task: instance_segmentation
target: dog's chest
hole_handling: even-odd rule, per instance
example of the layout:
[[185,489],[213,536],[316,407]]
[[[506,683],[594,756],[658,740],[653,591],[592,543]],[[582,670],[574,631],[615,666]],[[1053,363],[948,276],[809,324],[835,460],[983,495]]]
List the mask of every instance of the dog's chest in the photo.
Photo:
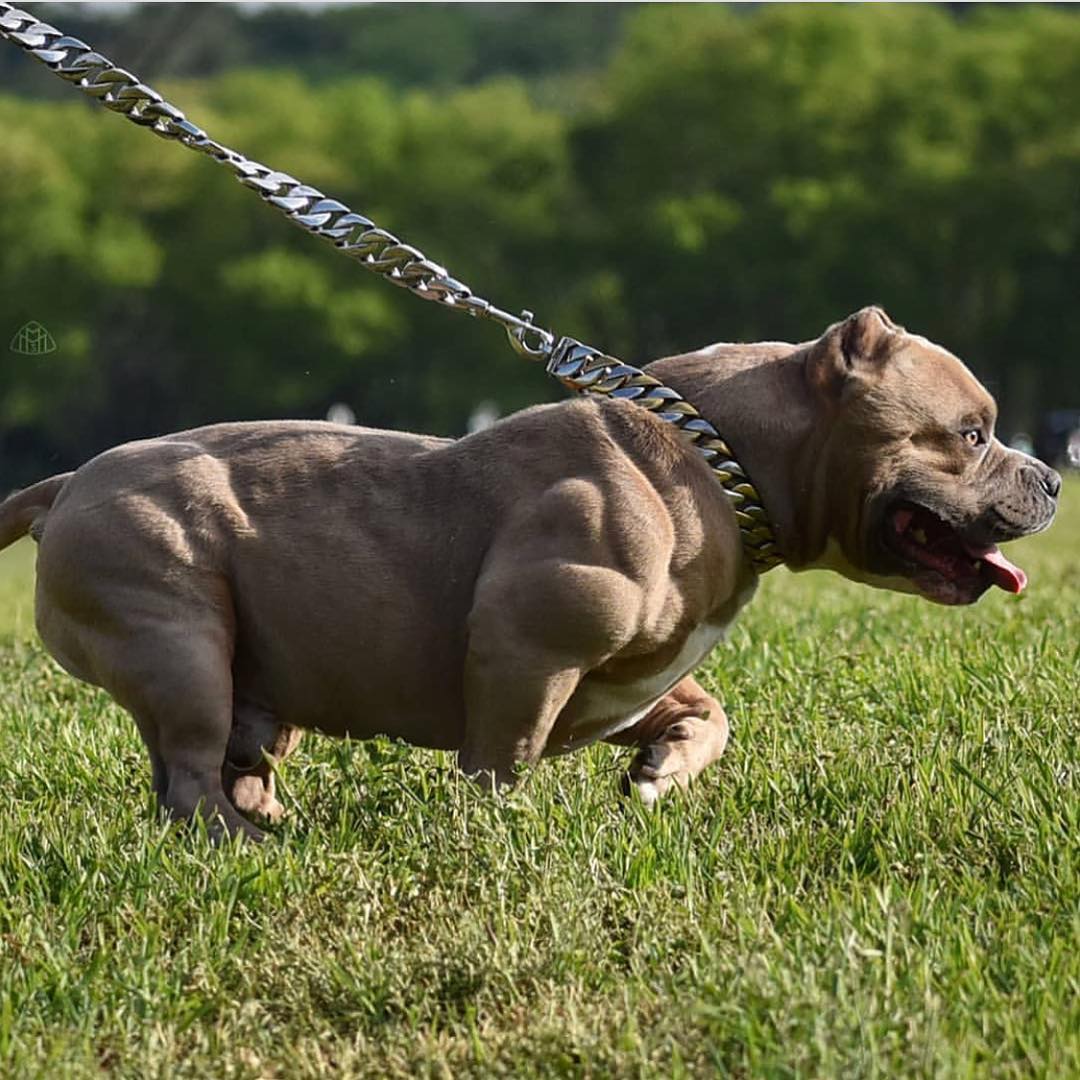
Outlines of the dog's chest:
[[658,700],[698,664],[724,636],[731,623],[729,619],[722,622],[703,623],[690,633],[674,658],[662,669],[634,681],[615,683],[597,680],[583,679],[566,710],[568,723],[556,725],[553,751],[563,752],[609,737],[634,725],[648,713]]

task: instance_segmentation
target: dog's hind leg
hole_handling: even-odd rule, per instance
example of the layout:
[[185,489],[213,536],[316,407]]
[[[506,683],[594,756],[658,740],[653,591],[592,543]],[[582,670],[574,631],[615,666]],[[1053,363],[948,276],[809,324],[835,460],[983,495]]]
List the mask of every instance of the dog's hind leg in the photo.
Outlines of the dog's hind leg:
[[628,794],[635,792],[648,807],[674,787],[686,788],[692,779],[723,754],[729,734],[727,718],[719,702],[700,687],[691,676],[682,680],[657,703],[644,718],[632,727],[612,736],[608,741],[622,745],[632,745],[640,748],[623,780],[623,791]]
[[[261,837],[261,832],[239,814],[224,793],[221,774],[233,720],[233,664],[236,618],[220,545],[214,538],[213,514],[202,516],[190,505],[183,511],[192,521],[169,509],[166,493],[177,474],[135,472],[136,479],[107,496],[88,493],[53,506],[39,543],[36,594],[37,627],[49,651],[71,673],[106,690],[134,717],[149,752],[159,804],[175,818],[205,817],[212,830]],[[144,451],[136,444],[115,453],[137,460]],[[206,477],[187,476],[194,490]]]
[[226,626],[208,619],[197,622],[180,617],[168,628],[157,622],[143,634],[133,635],[125,652],[121,685],[106,686],[134,716],[151,755],[159,804],[171,816],[184,820],[201,814],[216,838],[223,829],[229,834],[242,833],[257,840],[264,834],[237,812],[225,793],[221,779],[233,718],[231,647]]
[[39,578],[38,629],[51,654],[73,675],[107,690],[133,717],[150,758],[153,789],[160,807],[172,816],[186,819],[199,810],[209,821],[220,815],[228,832],[260,837],[262,833],[239,815],[223,791],[221,774],[232,724],[232,620],[217,607],[199,604],[192,609],[170,596],[163,606],[152,590],[130,593],[143,603],[139,619],[122,619],[91,595],[76,595],[77,604],[41,603],[41,583]]
[[302,734],[301,730],[281,724],[271,712],[249,702],[238,701],[234,708],[233,722],[222,772],[223,787],[234,807],[247,816],[275,823],[283,816],[284,809],[276,797],[275,766],[296,748]]

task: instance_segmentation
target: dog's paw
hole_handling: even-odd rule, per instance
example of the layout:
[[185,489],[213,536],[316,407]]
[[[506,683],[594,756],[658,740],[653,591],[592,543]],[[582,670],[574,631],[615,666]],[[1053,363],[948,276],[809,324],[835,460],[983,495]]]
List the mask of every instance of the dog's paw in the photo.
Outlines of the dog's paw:
[[658,740],[642,748],[635,757],[627,774],[623,777],[622,788],[624,794],[635,796],[648,808],[652,808],[658,800],[675,787],[684,788],[688,786],[693,774],[685,752],[686,746],[694,737],[694,730],[691,722],[683,720],[672,725],[664,731]]
[[255,774],[237,776],[229,793],[232,803],[240,813],[261,823],[276,824],[284,817],[285,809],[276,798],[272,790],[268,790],[263,778]]

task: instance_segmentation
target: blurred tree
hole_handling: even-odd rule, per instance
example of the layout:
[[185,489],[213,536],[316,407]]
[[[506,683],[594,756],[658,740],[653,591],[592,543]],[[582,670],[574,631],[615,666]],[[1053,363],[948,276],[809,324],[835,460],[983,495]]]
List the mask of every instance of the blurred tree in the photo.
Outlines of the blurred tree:
[[[577,169],[610,229],[607,250],[616,254],[635,340],[644,356],[690,346],[719,333],[732,338],[807,337],[838,316],[873,299],[886,305],[896,317],[951,346],[1002,391],[1009,423],[1062,392],[1080,400],[1080,369],[1052,343],[1068,339],[1079,315],[1066,297],[1074,289],[1080,168],[1080,21],[1071,13],[1040,8],[976,13],[961,24],[935,7],[769,6],[749,17],[728,8],[672,6],[641,11],[611,69],[611,108],[574,132]],[[1010,396],[1034,369],[1045,375],[1041,401],[1027,391],[1012,411]]]
[[[154,71],[154,77],[216,75],[237,67],[293,68],[314,82],[362,73],[378,76],[395,87],[446,87],[508,73],[531,78],[601,67],[618,40],[622,22],[635,5],[620,3],[459,3],[455,4],[365,3],[321,5],[154,2],[106,6],[65,3],[26,3],[38,18],[94,45],[96,49],[137,71]],[[64,87],[37,79],[15,52],[0,52],[0,83],[34,96],[62,98]]]

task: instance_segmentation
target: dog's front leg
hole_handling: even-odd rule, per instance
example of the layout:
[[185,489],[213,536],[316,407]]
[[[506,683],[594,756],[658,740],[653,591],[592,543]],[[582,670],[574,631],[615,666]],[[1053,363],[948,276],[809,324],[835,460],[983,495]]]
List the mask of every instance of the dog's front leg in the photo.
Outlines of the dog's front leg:
[[526,538],[534,542],[531,552],[511,533],[512,542],[492,551],[477,587],[468,621],[468,646],[464,670],[465,727],[459,754],[460,769],[488,784],[513,785],[519,766],[534,764],[544,753],[555,723],[586,673],[628,641],[644,600],[642,588],[620,571],[552,556],[531,534],[554,535],[563,547],[580,538],[572,514],[557,499],[549,509],[564,533],[530,527]]
[[484,649],[471,645],[466,666],[466,729],[458,760],[462,771],[485,786],[512,786],[517,780],[520,767],[535,764],[542,755],[555,720],[573,693],[580,679],[580,672],[555,655],[535,650],[524,652],[507,642],[500,648]]
[[623,781],[624,791],[629,794],[635,791],[646,805],[651,805],[674,786],[685,787],[705,768],[723,754],[729,734],[727,718],[719,703],[702,689],[691,676],[687,676],[662,698],[640,722],[608,739],[613,743],[636,746],[640,749]]
[[598,567],[587,567],[537,558],[523,569],[519,551],[510,550],[511,558],[491,558],[491,566],[480,583],[469,619],[469,640],[464,673],[465,728],[458,761],[462,771],[486,784],[513,785],[520,766],[533,764],[543,755],[556,720],[576,690],[584,672],[612,651],[613,640],[626,634],[613,611],[633,610],[626,593],[631,587],[621,575]]

